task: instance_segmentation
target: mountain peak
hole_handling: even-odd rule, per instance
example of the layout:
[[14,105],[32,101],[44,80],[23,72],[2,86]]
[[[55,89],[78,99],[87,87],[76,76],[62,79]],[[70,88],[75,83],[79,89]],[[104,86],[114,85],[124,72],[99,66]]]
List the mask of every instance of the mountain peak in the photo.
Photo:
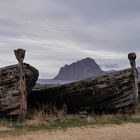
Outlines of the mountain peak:
[[81,61],[94,62],[95,62],[95,60],[89,57],[87,57],[81,60],[78,61],[80,62]]
[[80,61],[85,60],[90,60],[88,61],[92,60],[90,61],[96,61],[92,58],[88,57],[85,58]]
[[80,80],[93,76],[98,76],[103,74],[104,73],[99,66],[95,61],[95,60],[89,57],[87,57],[83,59],[73,63],[69,65],[66,64],[65,66],[61,67],[61,68],[58,74],[55,78],[55,79],[62,80]]

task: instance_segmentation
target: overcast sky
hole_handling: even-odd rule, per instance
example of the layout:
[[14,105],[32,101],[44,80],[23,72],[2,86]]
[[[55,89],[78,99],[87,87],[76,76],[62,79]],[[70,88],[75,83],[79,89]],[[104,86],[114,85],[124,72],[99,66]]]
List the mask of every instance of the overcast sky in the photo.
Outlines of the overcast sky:
[[40,78],[50,78],[55,77],[59,70],[59,68],[65,64],[68,64],[86,57],[90,57],[96,60],[96,61],[104,70],[115,69],[121,69],[127,67],[129,67],[129,63],[127,57],[128,52],[136,52],[138,56],[137,60],[137,64],[140,65],[140,0],[0,0],[0,67],[2,67],[11,64],[17,63],[12,50],[19,48],[23,48],[27,51],[26,56],[25,62],[26,62],[36,67],[40,72]]

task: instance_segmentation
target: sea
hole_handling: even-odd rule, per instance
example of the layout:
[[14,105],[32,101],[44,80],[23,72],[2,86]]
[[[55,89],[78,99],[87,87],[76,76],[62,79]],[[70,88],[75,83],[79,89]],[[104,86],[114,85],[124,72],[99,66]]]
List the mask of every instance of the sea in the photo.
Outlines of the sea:
[[47,79],[38,79],[37,83],[42,84],[60,84],[61,85],[71,83],[76,81],[68,80],[61,80]]

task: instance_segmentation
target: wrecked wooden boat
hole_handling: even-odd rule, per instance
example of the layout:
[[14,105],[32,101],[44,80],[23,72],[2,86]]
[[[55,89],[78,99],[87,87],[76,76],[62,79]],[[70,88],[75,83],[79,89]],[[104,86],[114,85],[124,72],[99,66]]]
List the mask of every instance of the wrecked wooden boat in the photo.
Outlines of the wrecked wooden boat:
[[31,90],[34,86],[38,78],[39,73],[38,70],[28,64],[22,62],[25,56],[25,50],[19,49],[14,51],[19,64],[8,66],[0,69],[0,116],[10,116],[23,117],[26,115],[27,111],[27,95]]
[[51,105],[56,107],[60,110],[63,106],[67,106],[67,111],[70,113],[74,113],[82,111],[92,112],[99,113],[110,113],[121,112],[130,113],[135,111],[136,106],[138,103],[138,87],[137,74],[135,62],[136,57],[135,53],[132,53],[128,55],[129,61],[130,59],[131,68],[126,69],[109,74],[98,77],[95,78],[95,77],[68,84],[62,85],[57,86],[48,88],[41,86],[41,88],[33,89],[29,95],[28,99],[30,104],[30,107],[40,108],[42,106]]

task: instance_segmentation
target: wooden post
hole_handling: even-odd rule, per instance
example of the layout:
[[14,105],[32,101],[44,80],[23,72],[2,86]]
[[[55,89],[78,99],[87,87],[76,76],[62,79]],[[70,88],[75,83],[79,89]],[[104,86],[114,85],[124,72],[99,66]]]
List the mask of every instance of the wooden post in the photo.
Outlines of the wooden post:
[[129,53],[128,56],[128,58],[130,61],[131,68],[133,69],[134,79],[134,91],[133,96],[134,94],[133,98],[134,96],[133,100],[134,98],[134,103],[133,110],[135,113],[136,109],[136,105],[138,104],[138,95],[139,97],[138,90],[138,75],[136,65],[136,61],[135,63],[136,58],[136,54],[133,52],[134,53]]
[[21,95],[21,108],[20,106],[21,115],[20,117],[24,118],[26,116],[27,112],[27,96],[26,83],[25,74],[25,70],[23,62],[25,55],[25,50],[21,49],[16,49],[18,50],[14,50],[15,55],[17,60],[18,60],[19,64],[18,63],[19,69],[19,88]]

